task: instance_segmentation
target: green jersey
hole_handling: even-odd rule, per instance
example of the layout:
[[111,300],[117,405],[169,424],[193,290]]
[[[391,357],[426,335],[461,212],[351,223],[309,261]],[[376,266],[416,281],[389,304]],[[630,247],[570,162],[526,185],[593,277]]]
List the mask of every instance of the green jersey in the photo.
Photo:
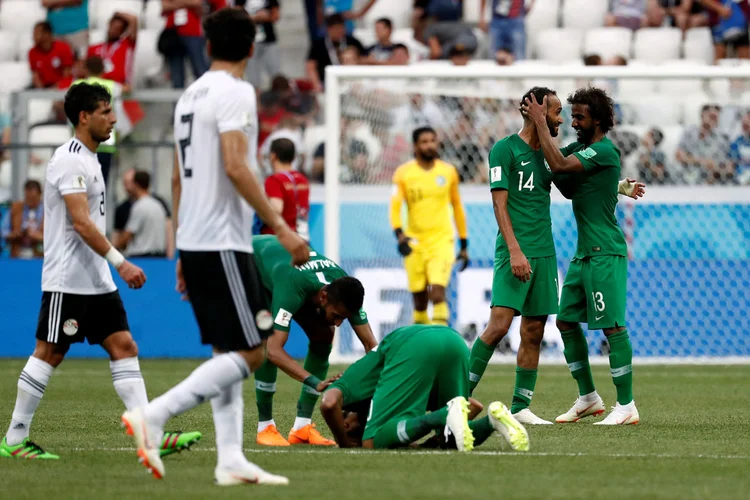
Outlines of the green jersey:
[[[112,104],[114,105],[115,100],[120,98],[122,94],[122,86],[118,83],[114,81],[97,77],[90,77],[88,78],[75,80],[71,85],[71,87],[80,83],[97,84],[106,88],[112,97]],[[99,145],[97,152],[108,153],[114,153],[116,150],[116,132],[113,130],[109,139]]]
[[[279,242],[276,236],[264,235],[253,237],[253,244],[255,261],[261,277],[262,285],[271,296],[271,304],[275,330],[289,331],[291,322],[295,314],[324,286],[339,278],[347,276],[346,272],[331,260],[311,250],[309,262],[300,266],[292,266],[291,256]],[[368,324],[367,316],[363,309],[348,320],[353,325]]]
[[578,243],[575,258],[580,258],[603,255],[627,256],[627,247],[623,233],[618,224],[615,215],[615,210],[618,199],[618,185],[620,178],[620,150],[606,137],[599,141],[588,146],[575,142],[560,150],[565,157],[573,153],[580,161],[584,168],[584,172],[576,174],[577,181],[572,201],[574,215],[576,219],[578,232]]
[[[550,194],[553,175],[545,160],[541,149],[533,150],[517,133],[498,141],[492,148],[489,158],[491,190],[508,190],[507,207],[515,236],[524,254],[529,258],[555,256],[555,250],[551,227],[550,206]],[[496,241],[496,258],[509,256],[507,244],[499,229]]]

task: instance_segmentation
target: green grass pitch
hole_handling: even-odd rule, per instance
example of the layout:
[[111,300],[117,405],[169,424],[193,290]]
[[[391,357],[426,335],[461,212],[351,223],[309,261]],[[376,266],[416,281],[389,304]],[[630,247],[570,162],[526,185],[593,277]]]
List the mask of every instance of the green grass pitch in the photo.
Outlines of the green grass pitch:
[[[137,463],[129,440],[118,425],[123,408],[113,389],[106,360],[73,360],[65,362],[54,374],[32,426],[32,439],[63,458],[57,462],[0,460],[0,497],[10,499],[115,498],[119,499],[252,498],[286,498],[302,500],[484,498],[515,499],[750,499],[750,366],[636,366],[634,373],[636,399],[642,420],[638,426],[607,428],[591,426],[591,420],[572,424],[530,428],[531,452],[524,454],[502,452],[499,438],[494,438],[471,454],[412,450],[393,452],[374,452],[298,447],[282,450],[259,449],[254,442],[257,419],[252,382],[245,385],[245,444],[248,458],[271,471],[289,476],[292,485],[286,487],[243,486],[222,488],[213,485],[214,439],[210,405],[206,404],[170,422],[170,430],[202,430],[205,439],[191,451],[165,459],[166,479],[157,482]],[[547,420],[568,409],[575,397],[575,385],[564,366],[542,366],[532,409]],[[141,363],[150,396],[159,395],[188,374],[200,361],[145,361]],[[509,402],[515,369],[510,366],[490,366],[475,395],[486,405],[495,399]],[[15,398],[17,378],[24,360],[0,360],[0,434],[6,431]],[[287,433],[293,420],[299,385],[280,373],[275,411],[280,430]],[[595,379],[607,405],[614,405],[614,391],[606,367],[595,367]],[[324,425],[316,413],[319,428]]]

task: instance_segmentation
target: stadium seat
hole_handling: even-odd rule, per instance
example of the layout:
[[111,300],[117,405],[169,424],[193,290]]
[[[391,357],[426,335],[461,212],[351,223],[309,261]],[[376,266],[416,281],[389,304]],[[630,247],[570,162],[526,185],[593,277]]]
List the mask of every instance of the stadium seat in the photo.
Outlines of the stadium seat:
[[364,48],[367,49],[376,43],[376,38],[374,29],[370,28],[356,28],[353,33],[353,35],[356,39],[360,41]]
[[41,2],[24,0],[3,0],[0,9],[0,30],[7,30],[32,36],[33,27],[37,22],[45,20],[46,16],[46,10],[41,7]]
[[706,64],[713,64],[714,60],[714,53],[713,42],[710,28],[703,27],[693,28],[686,31],[683,45],[684,55],[686,59],[703,60]]
[[28,54],[30,50],[34,45],[32,31],[27,32],[29,33],[18,33],[18,60],[24,62],[28,62]]
[[704,92],[696,92],[689,94],[681,94],[680,98],[683,110],[683,123],[686,125],[696,125],[700,124],[700,120],[701,110],[704,105],[714,103],[714,101]]
[[49,121],[52,116],[52,101],[48,99],[31,99],[28,101],[27,114],[27,123],[31,126]]
[[32,77],[28,62],[6,62],[0,64],[0,75],[3,75],[0,79],[0,94],[7,94],[25,89],[31,85],[32,81]]
[[617,92],[619,98],[626,99],[638,98],[640,96],[647,96],[653,94],[656,90],[656,82],[652,79],[633,79],[623,78],[618,81]]
[[106,41],[107,35],[107,29],[97,29],[95,30],[90,30],[89,35],[89,46],[97,45]]
[[[685,79],[665,79],[657,82],[657,91],[663,94],[675,96],[677,95],[682,96],[688,94],[694,94],[704,92],[704,80],[697,78],[687,78]],[[697,68],[699,69],[706,65],[701,61],[697,61],[682,59],[668,61],[659,65],[659,69],[676,68]]]
[[662,151],[664,152],[669,166],[675,167],[676,161],[676,152],[680,141],[684,132],[684,127],[677,125],[669,125],[667,126],[657,126],[663,134],[663,140],[660,146]]
[[622,56],[629,60],[631,53],[632,31],[626,28],[614,27],[608,27],[604,28],[596,28],[588,30],[586,34],[583,49],[584,55],[596,54],[605,59],[609,59],[616,56]]
[[583,39],[584,33],[580,30],[569,28],[562,29],[550,29],[542,31],[536,38],[536,55],[538,59],[547,60],[556,62],[566,60],[571,60],[580,59],[582,54]]
[[51,145],[48,147],[32,148],[30,153],[41,160],[41,164],[29,165],[26,178],[38,180],[43,183],[47,163],[58,146],[69,140],[72,135],[72,128],[66,125],[38,125],[30,128],[29,133],[29,143],[32,145]]
[[412,28],[400,28],[393,30],[391,39],[395,43],[401,43],[407,46],[409,50],[410,60],[413,63],[429,57],[429,49],[414,38],[414,33]]
[[400,28],[410,27],[411,22],[412,2],[401,0],[378,0],[363,18],[359,27],[373,29],[377,19],[385,17],[390,19],[394,30]]
[[166,19],[161,14],[161,2],[153,1],[148,1],[146,4],[144,14],[142,18],[143,22],[141,27],[148,29],[157,29],[162,30],[166,23]]
[[134,67],[133,84],[137,87],[144,87],[149,80],[158,76],[162,69],[164,64],[164,59],[160,53],[156,49],[161,29],[145,29],[139,31],[134,56]]
[[544,30],[551,29],[558,27],[558,20],[560,8],[560,0],[537,0],[525,19],[525,29],[527,36],[527,56],[531,56],[533,48],[537,47],[536,37]]
[[564,0],[562,8],[562,26],[568,28],[573,28],[585,30],[589,29],[598,28],[603,25],[605,15],[608,10],[608,0]]
[[680,47],[682,39],[682,32],[677,28],[643,28],[635,32],[633,47],[633,54],[635,58],[653,62],[660,62],[672,59],[680,59]]
[[628,100],[629,105],[634,109],[635,115],[634,123],[644,125],[678,125],[682,119],[682,109],[681,102],[662,95],[643,95],[638,98],[633,100]]
[[143,2],[140,0],[108,0],[104,2],[100,2],[98,7],[96,10],[96,19],[94,22],[96,28],[106,30],[108,26],[109,21],[115,12],[124,12],[138,16],[140,18],[143,13]]
[[18,34],[12,31],[0,31],[0,62],[10,62],[18,60]]
[[[474,24],[480,21],[480,1],[471,1],[469,2],[463,2],[462,19],[465,22]],[[486,2],[485,9],[485,19],[488,20],[492,18],[492,6],[493,2],[491,0]]]

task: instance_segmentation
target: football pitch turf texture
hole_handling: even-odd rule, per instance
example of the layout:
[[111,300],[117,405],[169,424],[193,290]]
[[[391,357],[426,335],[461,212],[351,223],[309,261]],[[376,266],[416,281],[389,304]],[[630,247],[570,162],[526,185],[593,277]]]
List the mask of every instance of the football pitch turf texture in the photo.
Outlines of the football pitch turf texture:
[[[750,499],[750,366],[635,366],[634,389],[641,420],[637,426],[607,427],[590,425],[602,417],[565,425],[529,426],[531,449],[528,453],[505,452],[497,435],[469,454],[428,450],[381,451],[347,450],[302,446],[269,449],[255,445],[257,414],[252,378],[245,385],[245,445],[247,458],[272,472],[289,476],[290,486],[214,486],[215,444],[209,403],[168,422],[167,430],[199,430],[205,437],[190,451],[165,458],[166,478],[157,482],[137,463],[133,445],[118,423],[123,407],[113,388],[107,360],[68,360],[55,371],[32,425],[31,438],[49,452],[61,455],[60,461],[24,461],[0,458],[0,499],[115,498],[119,499],[250,498],[291,498],[300,500],[489,498],[508,499]],[[565,366],[541,366],[532,409],[540,417],[551,420],[574,403],[576,386]],[[188,375],[200,360],[143,360],[141,365],[150,398],[158,396]],[[490,366],[474,395],[486,406],[498,399],[509,405],[515,375],[513,366]],[[0,435],[6,431],[15,399],[17,378],[26,360],[0,360]],[[274,408],[275,421],[284,436],[292,426],[300,385],[280,372]],[[608,408],[616,402],[607,366],[595,366],[593,376]],[[330,436],[317,408],[313,418],[324,435]]]

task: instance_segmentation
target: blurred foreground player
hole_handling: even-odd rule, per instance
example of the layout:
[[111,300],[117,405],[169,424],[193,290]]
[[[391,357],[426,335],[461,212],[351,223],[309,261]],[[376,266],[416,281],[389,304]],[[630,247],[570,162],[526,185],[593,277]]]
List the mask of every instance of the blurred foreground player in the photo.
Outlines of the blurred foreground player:
[[180,253],[176,271],[178,292],[187,292],[200,330],[202,343],[213,347],[214,357],[202,364],[182,382],[146,406],[123,414],[122,420],[129,434],[134,436],[141,461],[157,479],[164,476],[164,467],[155,448],[169,419],[210,400],[215,424],[218,459],[214,477],[218,485],[255,484],[288,484],[287,478],[270,474],[247,460],[243,453],[243,411],[242,384],[265,360],[265,339],[271,334],[273,324],[253,255],[251,227],[254,211],[271,226],[296,265],[308,260],[308,245],[290,229],[265,196],[248,163],[254,158],[258,130],[255,89],[242,79],[248,59],[253,53],[255,26],[245,10],[226,8],[211,14],[204,23],[212,66],[183,93],[174,110],[175,160],[173,174],[173,199],[177,247]]
[[[115,389],[128,410],[147,404],[147,394],[139,366],[137,346],[130,333],[127,316],[108,265],[112,264],[130,288],[139,289],[145,284],[146,277],[141,269],[127,261],[104,236],[106,191],[102,171],[95,152],[100,144],[110,138],[116,119],[111,106],[111,95],[103,86],[80,83],[67,92],[64,103],[65,114],[75,128],[75,136],[56,150],[47,167],[44,194],[44,233],[45,251],[42,276],[42,300],[36,336],[36,347],[19,377],[17,398],[8,432],[0,444],[0,457],[32,459],[59,459],[57,455],[49,454],[29,439],[29,429],[35,412],[55,368],[61,364],[72,343],[84,342],[101,345],[110,356],[110,366]],[[165,439],[158,439],[156,455],[166,455],[190,446],[201,437],[200,433],[168,433]]]

